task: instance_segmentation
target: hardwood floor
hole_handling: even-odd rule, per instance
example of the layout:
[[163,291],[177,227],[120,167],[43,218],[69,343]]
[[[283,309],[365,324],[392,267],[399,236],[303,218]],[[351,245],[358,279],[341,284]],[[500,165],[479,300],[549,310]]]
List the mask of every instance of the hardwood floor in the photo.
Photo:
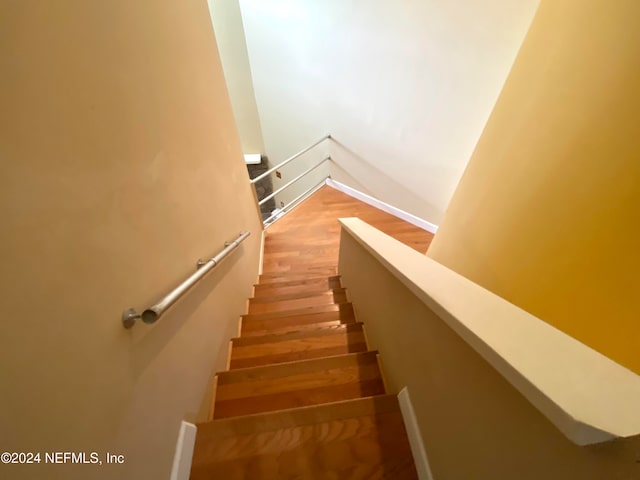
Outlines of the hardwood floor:
[[319,358],[357,352],[365,352],[367,348],[361,323],[346,324],[310,330],[304,329],[296,331],[280,333],[271,333],[260,336],[255,335],[234,339],[230,364],[230,368],[240,368],[288,362],[309,358]]
[[191,476],[193,480],[215,479],[236,480],[279,479],[343,479],[358,480],[387,478],[397,480],[417,478],[411,457],[407,453],[409,448],[395,395],[380,395],[372,397],[301,408],[287,411],[224,419],[199,426],[194,455],[199,460],[192,465]]
[[433,237],[430,233],[389,214],[364,203],[328,186],[324,186],[309,198],[266,230],[263,269],[263,274],[283,272],[324,275],[335,275],[338,263],[340,228],[338,218],[349,217],[357,217],[420,252],[425,253]]
[[341,355],[247,368],[239,368],[219,373],[214,414],[214,419],[313,405],[385,393],[375,351]]
[[395,392],[387,392],[377,350],[370,350],[366,342],[366,325],[357,321],[348,293],[337,274],[340,217],[357,216],[422,252],[426,251],[432,235],[326,186],[267,230],[265,239],[264,270],[247,305],[247,313],[240,318],[240,336],[231,340],[227,371],[218,372],[214,379],[209,421],[198,424],[191,471],[191,480],[218,479],[240,480],[281,479],[417,479],[417,474]]

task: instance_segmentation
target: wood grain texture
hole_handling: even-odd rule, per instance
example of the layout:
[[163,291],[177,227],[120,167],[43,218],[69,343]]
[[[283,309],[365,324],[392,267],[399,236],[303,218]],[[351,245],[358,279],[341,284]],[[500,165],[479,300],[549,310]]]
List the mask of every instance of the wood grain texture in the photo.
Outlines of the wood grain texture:
[[308,293],[291,294],[275,297],[271,299],[265,298],[252,298],[249,303],[248,308],[249,314],[289,311],[312,306],[338,304],[347,302],[346,290],[342,288],[321,293]]
[[254,285],[254,298],[261,298],[281,295],[303,293],[320,293],[340,288],[342,287],[340,275],[330,277],[321,277],[295,281],[285,281]]
[[417,479],[395,395],[378,396],[272,413],[227,419],[198,426],[198,431],[192,467],[192,479],[219,478],[257,479],[300,478],[364,479],[375,478]]
[[347,400],[285,410],[248,415],[223,419],[213,422],[205,422],[197,424],[200,437],[208,441],[215,441],[238,435],[247,435],[253,433],[258,433],[296,426],[309,425],[319,422],[342,419],[378,413],[387,413],[399,410],[399,403],[396,395],[390,394],[380,395]]
[[327,357],[323,358],[233,370],[218,373],[218,383],[216,395],[215,418],[219,418],[316,404],[384,393],[384,388],[376,357],[376,352],[367,352]]
[[344,323],[349,323],[355,321],[355,315],[353,307],[350,303],[323,305],[282,312],[271,312],[259,314],[242,315],[242,336],[246,332],[258,330],[264,331],[270,328],[288,327],[328,321],[340,320]]
[[[323,291],[304,291],[288,292],[284,293],[280,292],[268,296],[252,297],[249,301],[249,307],[253,304],[268,303],[280,303],[284,301],[315,297],[321,298],[333,294],[333,298],[329,299],[335,303],[341,303],[341,301],[337,299],[341,293],[346,298],[346,289],[339,287],[340,288],[326,289]],[[318,304],[323,304],[326,302],[322,301]]]
[[355,323],[355,319],[339,319],[324,321],[319,320],[311,323],[281,324],[275,323],[266,325],[264,329],[245,330],[242,334],[242,338],[247,338],[253,336],[259,336],[273,334],[285,334],[293,332],[301,332],[313,330],[318,330]]
[[234,339],[230,364],[231,369],[280,363],[366,351],[367,347],[361,323],[355,323],[325,328],[319,328],[282,333]]
[[396,397],[387,395],[377,352],[368,350],[363,324],[356,322],[354,310],[336,272],[338,259],[339,225],[336,219],[345,216],[359,216],[421,251],[425,251],[432,235],[334,190],[323,188],[267,231],[262,273],[239,323],[239,336],[231,341],[228,370],[217,374],[211,421],[199,425],[191,473],[191,479],[368,479],[373,478],[416,479],[417,475]]
[[[337,420],[331,420],[315,424],[287,428],[276,431],[236,437],[219,442],[215,449],[210,449],[197,457],[203,459],[192,465],[192,479],[222,478],[227,479],[278,479],[283,478],[370,479],[374,478],[413,479],[417,477],[411,456],[407,454],[408,447],[406,439],[401,438],[404,429],[400,412],[394,412]],[[218,460],[221,453],[224,459]]]
[[269,274],[274,274],[286,272],[298,274],[312,274],[322,272],[327,275],[335,275],[337,270],[340,230],[338,218],[347,217],[357,217],[422,253],[426,252],[433,237],[431,233],[329,187],[325,186],[265,231],[263,277],[268,278]]

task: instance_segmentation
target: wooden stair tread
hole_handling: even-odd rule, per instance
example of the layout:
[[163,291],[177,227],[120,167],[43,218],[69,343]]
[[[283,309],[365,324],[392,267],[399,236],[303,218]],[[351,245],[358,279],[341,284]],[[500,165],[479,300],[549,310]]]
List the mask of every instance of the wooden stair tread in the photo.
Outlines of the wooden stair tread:
[[282,286],[296,284],[300,284],[311,283],[319,281],[327,281],[330,283],[339,282],[341,279],[341,275],[338,274],[334,275],[328,275],[311,276],[307,275],[300,279],[295,280],[287,278],[287,275],[280,274],[271,275],[267,273],[260,275],[268,279],[280,280],[276,282],[270,282],[269,285],[278,285]]
[[296,311],[291,314],[288,312],[280,312],[264,314],[248,315],[243,316],[241,330],[243,335],[255,330],[262,331],[283,328],[293,328],[321,322],[334,321],[339,321],[342,323],[350,323],[355,322],[355,316],[351,303],[335,305],[327,306],[330,308],[317,308],[308,313]]
[[342,287],[340,282],[335,282],[330,284],[326,281],[311,284],[295,285],[282,285],[276,284],[254,285],[252,297],[256,299],[274,297],[291,294],[314,293],[322,293]]
[[220,418],[317,404],[385,393],[383,383],[376,356],[378,352],[363,352],[263,366],[243,368],[218,373],[218,381],[214,414],[214,418]]
[[206,478],[323,478],[358,478],[383,477],[417,479],[397,400],[392,394],[358,399],[214,421],[198,425],[191,479]]
[[312,288],[319,288],[324,287],[327,289],[334,287],[341,287],[341,275],[336,275],[334,276],[325,276],[311,277],[307,276],[302,279],[290,279],[282,278],[272,282],[254,284],[254,288],[265,290],[294,287],[303,288],[307,287]]
[[198,433],[198,438],[209,441],[242,435],[272,431],[297,426],[310,425],[321,422],[396,411],[400,408],[395,394],[378,395],[314,405],[253,414],[237,417],[224,418],[212,421],[197,423]]
[[356,479],[387,478],[402,480],[416,480],[417,476],[400,413],[395,412],[342,420],[335,420],[313,425],[289,428],[278,431],[224,440],[215,447],[198,454],[199,461],[192,463],[191,480],[222,478],[226,480],[296,478]]
[[238,337],[231,339],[234,347],[283,342],[294,339],[314,337],[319,337],[333,335],[341,333],[345,334],[351,332],[362,331],[363,322],[354,322],[354,323],[339,325],[307,331],[298,331],[283,333],[266,334],[259,336]]
[[337,295],[342,295],[346,296],[346,289],[341,287],[340,288],[330,289],[326,289],[323,291],[306,291],[286,293],[275,295],[276,294],[262,297],[253,297],[249,299],[250,303],[256,304],[261,303],[275,303],[284,301],[311,298],[317,298],[334,297]]
[[259,275],[259,284],[261,285],[273,283],[277,283],[285,281],[289,282],[296,281],[303,281],[310,278],[325,277],[332,277],[337,275],[337,267],[331,267],[329,268],[321,268],[317,271],[313,270],[309,271],[301,270],[303,271],[284,271],[263,273]]
[[270,334],[259,336],[240,337],[232,340],[232,348],[230,362],[230,369],[271,364],[357,352],[366,352],[367,346],[361,322],[327,328],[290,332],[282,334]]
[[313,323],[303,323],[285,324],[281,325],[276,322],[271,322],[271,324],[267,324],[264,329],[242,329],[242,338],[249,338],[253,336],[262,336],[272,334],[282,334],[312,330],[318,330],[357,323],[354,319],[347,319],[345,320],[338,319],[334,320],[320,321]]
[[355,367],[364,365],[375,364],[376,360],[377,351],[369,351],[364,353],[348,354],[326,358],[291,362],[284,364],[269,366],[252,367],[230,371],[217,372],[219,386],[249,381],[284,378],[294,374],[302,374],[344,367]]
[[249,300],[248,309],[248,314],[275,312],[299,309],[322,305],[343,303],[347,302],[346,290],[341,289],[336,291],[331,291],[323,293],[315,293],[311,295],[272,301],[265,301],[262,299],[255,299],[253,298]]
[[243,321],[248,320],[261,320],[275,318],[281,318],[295,316],[307,315],[316,313],[337,312],[345,311],[345,313],[353,310],[351,305],[348,301],[343,303],[319,305],[280,311],[278,312],[249,313],[242,315]]

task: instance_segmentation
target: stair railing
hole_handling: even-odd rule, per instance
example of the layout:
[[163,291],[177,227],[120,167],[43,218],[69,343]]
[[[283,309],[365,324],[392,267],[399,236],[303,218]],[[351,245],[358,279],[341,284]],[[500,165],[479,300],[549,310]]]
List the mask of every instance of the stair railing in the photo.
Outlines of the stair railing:
[[265,203],[276,195],[280,193],[287,188],[296,182],[321,165],[325,162],[332,159],[329,154],[325,158],[318,163],[296,177],[278,189],[262,199],[258,202],[259,206]]
[[278,212],[274,213],[263,221],[265,228],[272,224],[274,221],[292,208],[296,206],[298,203],[317,191],[321,187],[326,184],[328,178],[331,178],[328,176],[324,178],[323,177],[322,181],[313,186],[307,190],[290,202],[283,207],[280,208]]
[[[312,144],[256,177],[250,180],[250,184],[255,184],[302,155],[326,140],[332,138],[330,134],[327,134]],[[286,205],[279,208],[270,216],[262,221],[265,227],[271,224],[298,203],[314,192],[325,182],[327,177],[325,177],[320,184],[315,185]],[[263,198],[258,200],[258,205],[261,206],[289,187],[303,178],[326,162],[331,160],[331,156],[327,155],[322,160],[306,170],[284,185]]]
[[311,145],[298,152],[260,175],[250,180],[250,183],[254,184],[266,177],[280,168],[294,160],[313,148],[327,139],[331,138],[331,134],[327,134]]
[[165,311],[179,299],[194,285],[202,278],[213,269],[228,255],[233,251],[251,234],[247,231],[242,233],[233,241],[229,242],[225,242],[225,248],[209,260],[204,261],[200,258],[196,263],[197,271],[190,276],[158,302],[146,309],[140,314],[132,307],[123,311],[121,320],[124,328],[128,329],[132,328],[137,319],[142,319],[143,323],[150,324],[155,323]]

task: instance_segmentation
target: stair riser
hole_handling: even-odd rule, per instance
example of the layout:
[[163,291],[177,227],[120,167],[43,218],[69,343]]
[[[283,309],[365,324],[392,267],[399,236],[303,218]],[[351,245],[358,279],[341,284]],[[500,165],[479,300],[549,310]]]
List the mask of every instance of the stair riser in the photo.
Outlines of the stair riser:
[[321,293],[325,293],[331,290],[341,288],[339,276],[334,279],[322,278],[306,282],[287,282],[268,284],[259,284],[254,286],[254,298],[267,298],[275,296],[299,294]]

